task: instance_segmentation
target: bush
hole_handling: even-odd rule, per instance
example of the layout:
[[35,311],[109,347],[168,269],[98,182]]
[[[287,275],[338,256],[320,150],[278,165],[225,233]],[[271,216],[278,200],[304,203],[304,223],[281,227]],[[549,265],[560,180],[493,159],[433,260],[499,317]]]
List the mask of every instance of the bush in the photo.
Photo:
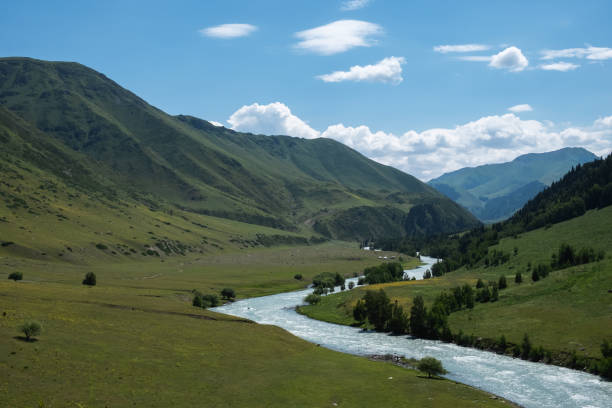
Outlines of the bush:
[[302,275],[298,273],[299,274],[295,274],[294,277],[294,279],[298,280],[302,280],[303,278],[303,276]]
[[507,284],[506,277],[501,275],[498,281],[498,288],[501,290],[507,288]]
[[22,280],[23,278],[23,273],[21,272],[13,272],[8,275],[8,279],[11,279],[15,281]]
[[348,289],[350,290],[354,288],[355,284],[353,281],[350,281],[348,284]]
[[484,287],[484,282],[479,278],[477,282],[476,287],[477,288],[479,289]]
[[98,243],[97,245],[96,243],[96,248],[97,248],[101,250],[105,250],[109,248],[104,244],[102,243]]
[[215,307],[219,305],[219,300],[217,296],[213,294],[205,294],[207,295],[202,295],[202,307],[204,308]]
[[36,336],[40,334],[42,330],[41,324],[39,322],[35,321],[28,321],[19,327],[19,331],[25,335],[27,341],[30,341],[32,337]]
[[235,299],[236,296],[235,293],[234,289],[230,288],[225,288],[221,291],[221,295],[223,299],[229,299],[227,300]]
[[313,293],[310,294],[304,298],[304,301],[310,304],[311,305],[317,304],[320,302],[321,298],[321,296],[320,296]]
[[517,272],[515,276],[515,283],[519,284],[522,283],[522,274],[519,272]]
[[82,282],[83,285],[94,286],[97,284],[96,275],[92,272],[88,272]]
[[193,306],[198,307],[202,307],[203,305],[202,299],[202,295],[200,294],[195,294],[192,303]]
[[443,374],[446,374],[447,372],[443,367],[440,361],[432,357],[425,357],[420,360],[417,366],[418,370],[427,374],[429,378]]

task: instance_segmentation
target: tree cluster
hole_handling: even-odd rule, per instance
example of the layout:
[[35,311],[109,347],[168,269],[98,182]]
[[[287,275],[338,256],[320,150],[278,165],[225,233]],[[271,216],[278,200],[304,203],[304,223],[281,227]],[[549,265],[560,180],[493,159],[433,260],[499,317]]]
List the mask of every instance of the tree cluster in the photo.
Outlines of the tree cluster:
[[404,272],[402,265],[398,262],[385,262],[377,266],[368,267],[364,270],[365,282],[369,284],[374,284],[392,282],[403,280]]
[[335,286],[340,286],[344,285],[345,281],[344,277],[338,273],[327,272],[323,272],[323,273],[316,275],[313,279],[314,294],[321,295],[326,294],[329,292],[333,292]]
[[197,290],[192,290],[193,298],[192,302],[193,306],[198,307],[205,308],[215,307],[219,305],[219,298],[214,294],[204,294]]

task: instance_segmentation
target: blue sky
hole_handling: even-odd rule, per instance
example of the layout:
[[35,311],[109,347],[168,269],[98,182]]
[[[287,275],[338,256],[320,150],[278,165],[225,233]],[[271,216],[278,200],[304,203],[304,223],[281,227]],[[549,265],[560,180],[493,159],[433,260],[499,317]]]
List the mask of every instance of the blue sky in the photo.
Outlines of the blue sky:
[[612,36],[612,1],[392,1],[388,0],[260,1],[23,1],[5,3],[0,18],[0,55],[80,62],[101,72],[168,113],[194,115],[238,130],[269,134],[283,133],[303,137],[332,137],[381,162],[398,167],[425,180],[456,168],[512,159],[519,154],[579,145],[603,155],[612,148]]

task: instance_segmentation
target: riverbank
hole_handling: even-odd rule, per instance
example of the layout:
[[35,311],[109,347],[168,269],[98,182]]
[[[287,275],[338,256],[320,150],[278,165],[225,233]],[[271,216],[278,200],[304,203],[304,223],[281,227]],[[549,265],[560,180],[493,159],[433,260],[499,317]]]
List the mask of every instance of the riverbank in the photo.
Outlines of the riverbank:
[[295,307],[303,304],[303,300],[312,290],[305,290],[239,301],[214,310],[249,319],[259,323],[280,326],[295,335],[311,342],[331,349],[361,356],[376,354],[394,354],[416,359],[432,356],[440,360],[449,372],[445,377],[452,381],[463,383],[502,397],[528,408],[557,407],[561,406],[572,407],[605,407],[612,391],[612,384],[602,381],[594,376],[574,370],[526,361],[471,348],[462,347],[449,343],[379,333],[349,326],[333,324],[311,319],[296,312]]
[[[402,356],[395,355],[391,354],[387,354],[381,355],[375,354],[373,355],[367,356],[368,360],[383,362],[395,365],[406,369],[413,370],[417,370],[417,367],[419,360],[413,359],[408,359]],[[511,401],[490,393],[487,393],[490,400],[501,400],[506,404],[511,407],[521,408],[523,407]],[[478,391],[485,392],[480,390]]]

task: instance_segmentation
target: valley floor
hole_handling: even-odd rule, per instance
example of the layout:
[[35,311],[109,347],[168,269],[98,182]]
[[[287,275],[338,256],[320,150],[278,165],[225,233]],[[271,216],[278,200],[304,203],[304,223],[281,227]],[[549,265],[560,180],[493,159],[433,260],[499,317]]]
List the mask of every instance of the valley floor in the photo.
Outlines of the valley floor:
[[[191,306],[191,290],[195,288],[205,293],[217,293],[222,287],[233,287],[239,297],[257,296],[304,287],[314,275],[323,271],[335,271],[351,276],[366,266],[378,263],[377,254],[365,252],[341,243],[330,243],[325,245],[251,250],[205,256],[190,255],[119,263],[78,265],[58,262],[31,261],[4,255],[0,259],[0,405],[14,407],[121,407],[134,406],[165,407],[346,406],[483,407],[508,406],[503,401],[490,398],[489,394],[446,380],[428,380],[415,371],[328,350],[299,339],[278,328],[218,314]],[[42,322],[43,331],[36,341],[28,342],[19,337],[17,327],[29,318]],[[82,286],[83,274],[90,271],[96,272],[98,284],[93,287]],[[9,272],[22,271],[25,279],[16,283],[5,278]],[[295,273],[302,273],[304,281],[294,280]]]
[[[532,345],[562,355],[575,353],[579,356],[598,359],[602,358],[600,347],[603,341],[612,339],[612,272],[612,206],[599,210],[594,210],[581,217],[543,229],[532,231],[513,238],[506,238],[490,250],[496,249],[512,255],[507,263],[494,267],[463,268],[440,277],[421,281],[409,281],[367,286],[351,291],[324,297],[318,305],[301,307],[300,312],[310,317],[334,323],[349,325],[356,324],[351,309],[367,290],[384,289],[392,301],[397,300],[409,312],[414,297],[422,295],[429,308],[436,296],[445,290],[468,283],[474,287],[478,279],[497,282],[500,276],[506,276],[509,288],[499,291],[499,302],[477,303],[473,309],[465,309],[448,315],[449,324],[453,334],[461,331],[465,334],[497,341],[503,334],[509,343],[521,344],[525,333],[529,336]],[[607,251],[605,260],[551,272],[549,276],[536,282],[531,281],[530,265],[534,267],[540,263],[549,263],[552,256],[563,242],[578,248],[587,247]],[[516,272],[521,272],[524,283],[516,284],[514,280]]]

